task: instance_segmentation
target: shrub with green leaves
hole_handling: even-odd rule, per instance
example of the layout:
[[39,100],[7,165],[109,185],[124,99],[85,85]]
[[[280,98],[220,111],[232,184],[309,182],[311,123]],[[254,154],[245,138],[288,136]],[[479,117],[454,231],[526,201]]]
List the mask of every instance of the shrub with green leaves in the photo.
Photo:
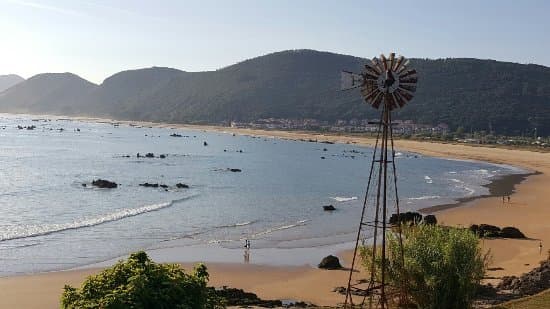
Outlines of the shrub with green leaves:
[[197,265],[192,274],[186,274],[178,264],[160,264],[150,260],[146,253],[142,251],[130,255],[127,261],[122,261],[96,275],[88,277],[79,289],[66,285],[61,298],[61,308],[103,308],[107,309],[130,308],[142,309],[149,308],[214,309],[223,308],[220,301],[215,295],[213,289],[207,288],[209,276],[205,265],[201,264]]
[[[420,225],[412,227],[403,227],[403,261],[401,258],[398,234],[392,233],[387,233],[387,247],[388,257],[385,268],[386,273],[385,280],[388,285],[407,292],[411,302],[419,308],[434,309],[444,308],[451,309],[462,309],[471,307],[478,286],[485,273],[490,255],[482,253],[477,236],[468,230],[455,228],[427,225]],[[360,253],[363,264],[369,273],[374,267],[376,279],[381,282],[382,259],[378,253],[373,262],[372,255],[373,247],[362,247]]]

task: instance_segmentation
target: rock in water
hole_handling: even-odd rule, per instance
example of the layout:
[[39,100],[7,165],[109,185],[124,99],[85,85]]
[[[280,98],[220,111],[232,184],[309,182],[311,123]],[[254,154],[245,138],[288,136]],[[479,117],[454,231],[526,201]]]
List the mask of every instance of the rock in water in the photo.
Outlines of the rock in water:
[[322,261],[318,264],[318,268],[325,269],[333,270],[336,269],[341,269],[342,267],[337,256],[329,255],[322,259]]
[[181,183],[177,183],[176,186],[178,188],[189,188],[189,185]]
[[118,184],[117,183],[102,179],[92,180],[92,185],[101,188],[117,188]]
[[229,171],[234,172],[240,172],[243,170],[236,168],[228,168]]
[[332,205],[325,205],[324,207],[323,205],[323,210],[326,211],[333,211],[337,209]]

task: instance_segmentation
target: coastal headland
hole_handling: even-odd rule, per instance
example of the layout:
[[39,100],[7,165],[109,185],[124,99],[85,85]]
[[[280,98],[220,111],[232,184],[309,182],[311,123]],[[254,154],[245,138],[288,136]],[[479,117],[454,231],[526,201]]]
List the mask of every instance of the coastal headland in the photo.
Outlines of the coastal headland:
[[[488,275],[496,280],[505,275],[519,275],[537,266],[539,261],[547,257],[547,251],[550,247],[550,219],[548,215],[550,208],[550,153],[537,152],[519,149],[496,148],[458,144],[447,144],[406,140],[396,140],[396,148],[425,155],[445,158],[483,161],[520,167],[537,173],[531,175],[515,186],[514,191],[510,196],[510,202],[503,202],[502,196],[490,196],[462,202],[458,207],[431,208],[423,211],[435,213],[440,224],[467,227],[472,224],[490,224],[500,226],[513,226],[518,228],[526,235],[528,239],[483,239],[482,244],[485,249],[490,251],[492,258]],[[216,286],[231,286],[253,292],[265,299],[289,299],[306,301],[320,305],[336,305],[344,300],[340,294],[333,292],[334,287],[346,285],[348,272],[344,270],[322,270],[307,266],[269,266],[249,264],[209,263],[208,267],[211,274],[211,285]],[[0,278],[0,308],[58,308],[62,289],[65,284],[78,285],[89,275],[98,272],[100,268],[91,268]],[[304,132],[269,131],[209,126],[196,126],[150,123],[138,123],[140,125],[217,131],[238,134],[309,141],[324,141],[371,146],[375,143],[372,138],[353,136],[335,136]],[[340,257],[345,267],[350,263],[352,253],[348,251],[332,253]],[[107,121],[125,123],[120,121],[100,119],[77,118],[82,121]],[[193,263],[183,263],[184,268],[192,268]],[[541,241],[543,245],[542,251],[538,248]]]

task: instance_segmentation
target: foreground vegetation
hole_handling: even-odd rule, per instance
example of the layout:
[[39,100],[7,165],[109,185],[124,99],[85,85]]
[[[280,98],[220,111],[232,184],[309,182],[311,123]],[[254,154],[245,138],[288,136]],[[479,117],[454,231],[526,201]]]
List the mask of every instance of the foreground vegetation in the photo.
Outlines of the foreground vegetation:
[[550,289],[543,292],[532,296],[519,299],[502,304],[493,308],[495,309],[531,309],[550,308]]
[[107,309],[128,308],[155,308],[164,309],[179,308],[183,309],[194,308],[212,309],[223,308],[221,302],[212,289],[207,288],[209,276],[206,267],[200,263],[191,274],[186,274],[178,264],[162,264],[156,263],[149,259],[145,252],[138,252],[131,255],[126,261],[122,261],[96,275],[88,277],[79,289],[66,285],[61,298],[61,307],[69,309],[84,308],[103,308]]
[[[433,308],[462,309],[471,307],[478,287],[485,273],[488,261],[488,255],[482,253],[477,236],[468,230],[428,225],[421,225],[403,229],[403,249],[404,261],[400,257],[399,237],[395,234],[389,234],[387,241],[389,257],[385,267],[387,275],[386,283],[394,288],[406,291],[412,304],[419,308]],[[372,261],[372,247],[363,247],[360,252],[363,263],[367,270],[375,269],[377,280],[381,281],[382,260],[379,255]]]

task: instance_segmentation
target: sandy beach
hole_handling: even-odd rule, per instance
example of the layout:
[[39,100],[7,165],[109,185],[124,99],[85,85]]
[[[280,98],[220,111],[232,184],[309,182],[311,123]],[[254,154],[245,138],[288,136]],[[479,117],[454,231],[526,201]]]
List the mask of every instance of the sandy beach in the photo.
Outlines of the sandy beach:
[[[476,160],[522,167],[540,173],[529,177],[517,186],[510,203],[503,203],[502,197],[487,197],[474,200],[457,207],[435,212],[440,224],[459,226],[484,223],[502,226],[516,226],[530,239],[524,240],[498,239],[492,240],[483,240],[483,247],[490,251],[493,257],[490,267],[501,269],[487,273],[492,277],[521,274],[538,265],[538,261],[547,257],[546,251],[550,248],[550,194],[548,190],[550,186],[550,154],[523,150],[398,140],[395,148],[438,157]],[[306,301],[321,305],[334,305],[343,301],[342,295],[332,292],[333,287],[347,285],[347,271],[329,271],[316,269],[308,266],[288,267],[213,263],[208,265],[211,275],[211,285],[241,288],[257,293],[263,299],[293,299]],[[64,284],[79,285],[87,275],[97,272],[99,268],[0,278],[0,308],[58,308],[60,295]],[[165,125],[142,123],[140,125],[151,125],[167,127],[180,127],[291,139],[311,139],[363,145],[372,145],[374,141],[368,138],[323,135],[308,133],[268,131],[230,128]],[[351,252],[333,252],[343,258],[345,266],[350,260]],[[543,242],[543,251],[539,253],[539,241]],[[192,264],[183,264],[188,270]]]

